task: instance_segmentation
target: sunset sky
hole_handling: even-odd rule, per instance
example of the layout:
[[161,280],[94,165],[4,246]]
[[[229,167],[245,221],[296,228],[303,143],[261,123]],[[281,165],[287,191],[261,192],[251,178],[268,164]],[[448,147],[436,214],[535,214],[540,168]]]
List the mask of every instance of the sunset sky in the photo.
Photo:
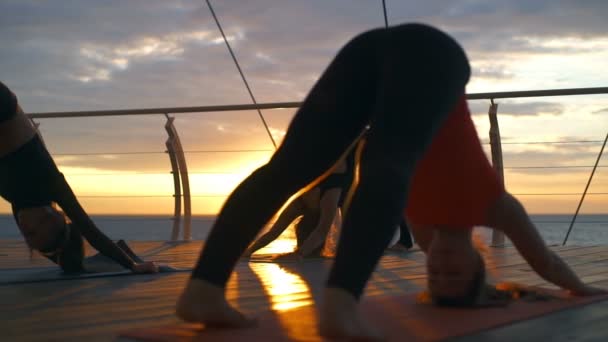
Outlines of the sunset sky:
[[[0,1],[0,79],[16,92],[25,112],[39,112],[244,104],[252,103],[205,1],[144,0],[140,1],[57,0],[53,1],[7,0]],[[454,36],[467,51],[474,71],[467,93],[608,86],[608,2],[603,0],[534,1],[451,0],[403,1],[387,0],[389,25],[414,21],[432,24]],[[384,25],[381,1],[365,0],[224,0],[211,2],[258,102],[301,101],[341,45],[358,32]],[[134,214],[171,214],[173,186],[165,144],[164,117],[158,114],[144,116],[37,120],[48,147],[84,205],[91,213]],[[608,129],[608,95],[498,100],[507,186],[534,213],[573,213],[580,197],[582,192]],[[194,214],[214,214],[237,183],[268,158],[274,149],[255,110],[236,112],[176,114],[175,123],[187,154]],[[582,208],[582,213],[606,213],[608,208],[608,172],[608,161],[605,155],[589,189],[590,193]],[[274,137],[280,142],[294,109],[263,110]],[[488,141],[487,101],[469,101],[481,140]],[[583,140],[592,142],[568,144],[516,144],[520,142],[558,142]],[[0,212],[8,212],[8,204],[1,202]]]

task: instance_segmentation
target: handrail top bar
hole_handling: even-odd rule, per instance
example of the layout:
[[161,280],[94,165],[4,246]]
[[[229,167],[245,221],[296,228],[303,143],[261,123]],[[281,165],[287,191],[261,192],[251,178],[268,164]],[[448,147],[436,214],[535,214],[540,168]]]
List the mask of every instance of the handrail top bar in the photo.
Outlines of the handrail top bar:
[[466,98],[472,100],[485,99],[512,98],[535,97],[560,96],[579,95],[608,94],[608,87],[595,87],[593,88],[576,88],[562,89],[540,90],[521,91],[499,92],[477,93],[467,94]]
[[247,104],[227,105],[205,106],[181,107],[153,108],[135,109],[113,110],[82,111],[66,112],[61,112],[31,113],[27,115],[32,118],[55,118],[78,117],[109,116],[136,115],[167,114],[192,113],[251,110],[264,109],[298,108],[303,102],[279,102],[277,103],[269,103]]
[[[29,118],[57,118],[80,117],[111,116],[165,114],[192,113],[234,111],[266,109],[297,108],[301,106],[302,102],[277,102],[273,103],[244,104],[230,105],[201,106],[187,107],[152,108],[138,109],[110,110],[57,112],[28,113]],[[581,88],[559,89],[503,92],[474,93],[466,95],[467,99],[473,100],[486,99],[511,98],[536,97],[552,96],[579,95],[608,94],[608,87],[596,87],[594,88]]]

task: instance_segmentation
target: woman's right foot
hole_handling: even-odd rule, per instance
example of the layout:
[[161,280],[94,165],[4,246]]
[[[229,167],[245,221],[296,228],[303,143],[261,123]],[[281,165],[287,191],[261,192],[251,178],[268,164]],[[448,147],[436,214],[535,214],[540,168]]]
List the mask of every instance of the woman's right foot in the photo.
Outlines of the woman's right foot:
[[253,326],[256,322],[254,319],[248,318],[228,304],[225,298],[224,289],[203,280],[195,279],[191,279],[182,293],[179,298],[176,307],[176,313],[179,318],[187,322],[196,323],[201,323],[208,327],[237,328],[244,328]]
[[365,320],[360,317],[357,300],[349,293],[341,289],[333,288],[329,288],[325,290],[324,300],[320,314],[319,321],[319,332],[321,336],[333,339],[343,340],[374,341],[384,341],[387,339],[385,335],[368,324]]

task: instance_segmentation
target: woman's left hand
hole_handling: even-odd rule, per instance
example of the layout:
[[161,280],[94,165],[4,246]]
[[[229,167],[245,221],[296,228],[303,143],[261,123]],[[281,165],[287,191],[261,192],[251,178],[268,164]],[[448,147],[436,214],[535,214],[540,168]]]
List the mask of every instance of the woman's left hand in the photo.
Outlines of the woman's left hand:
[[582,285],[579,289],[573,290],[570,291],[571,294],[575,296],[588,296],[603,295],[608,294],[608,292],[604,289],[587,285]]
[[133,273],[141,274],[150,273],[158,273],[159,269],[157,265],[153,262],[145,262],[141,263],[138,263],[134,265],[133,270],[132,268]]

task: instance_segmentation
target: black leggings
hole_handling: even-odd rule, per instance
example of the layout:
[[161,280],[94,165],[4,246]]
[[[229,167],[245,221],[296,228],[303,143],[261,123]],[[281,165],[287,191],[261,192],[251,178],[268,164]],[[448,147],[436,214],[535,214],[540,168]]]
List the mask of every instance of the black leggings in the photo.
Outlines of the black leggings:
[[413,247],[413,243],[409,228],[405,220],[401,218],[401,221],[399,225],[400,237],[398,243],[408,248],[412,248]]
[[225,203],[211,231],[192,276],[224,287],[238,259],[263,226],[292,195],[307,185],[319,180],[353,144],[368,125],[367,142],[361,157],[359,184],[345,218],[335,261],[328,280],[328,286],[342,288],[358,298],[400,221],[406,202],[409,181],[416,162],[421,156],[436,130],[463,93],[470,74],[469,66],[465,53],[453,39],[434,28],[417,24],[407,24],[385,29],[377,29],[360,34],[342,48],[310,92],[291,122],[283,142],[269,162],[255,171],[238,186]]
[[0,123],[7,121],[15,117],[17,109],[17,99],[16,97],[7,86],[0,82]]

